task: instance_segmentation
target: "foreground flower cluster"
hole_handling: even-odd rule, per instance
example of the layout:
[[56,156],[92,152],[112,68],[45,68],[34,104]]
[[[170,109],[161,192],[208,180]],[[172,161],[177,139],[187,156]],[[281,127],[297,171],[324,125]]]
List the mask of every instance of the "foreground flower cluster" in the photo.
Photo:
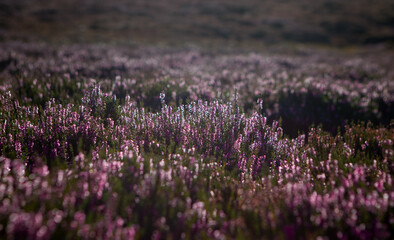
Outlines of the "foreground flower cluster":
[[104,92],[98,84],[84,93],[79,102],[65,103],[51,98],[43,106],[20,102],[16,96],[9,92],[1,93],[0,101],[0,237],[10,239],[167,239],[288,238],[389,239],[393,237],[392,230],[394,222],[394,194],[393,183],[394,131],[390,128],[377,128],[363,124],[346,125],[343,134],[333,136],[319,128],[311,128],[308,134],[291,139],[284,137],[284,131],[275,120],[271,125],[261,113],[263,101],[259,100],[255,111],[245,115],[240,107],[237,95],[230,101],[194,101],[176,106],[166,104],[167,97],[163,91],[157,98],[161,107],[155,113],[140,106],[128,95],[121,104],[114,93]]

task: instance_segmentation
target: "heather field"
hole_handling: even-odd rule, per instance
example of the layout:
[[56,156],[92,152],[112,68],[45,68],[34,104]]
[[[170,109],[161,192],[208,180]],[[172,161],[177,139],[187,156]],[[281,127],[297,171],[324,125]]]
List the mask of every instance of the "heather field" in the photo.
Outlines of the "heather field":
[[394,71],[393,28],[394,4],[389,0],[346,0],[264,0],[213,0],[209,1],[185,0],[144,1],[140,0],[56,0],[0,0],[0,239],[20,240],[65,239],[315,239],[394,239]]
[[329,238],[334,239],[389,239],[393,237],[394,211],[393,169],[394,131],[392,127],[394,95],[393,69],[385,68],[393,56],[381,54],[376,62],[372,57],[331,55],[324,51],[303,51],[290,55],[266,53],[224,51],[215,53],[199,48],[117,47],[97,45],[77,45],[58,47],[42,44],[13,43],[1,45],[0,152],[1,177],[0,188],[0,237],[10,239],[297,239]]

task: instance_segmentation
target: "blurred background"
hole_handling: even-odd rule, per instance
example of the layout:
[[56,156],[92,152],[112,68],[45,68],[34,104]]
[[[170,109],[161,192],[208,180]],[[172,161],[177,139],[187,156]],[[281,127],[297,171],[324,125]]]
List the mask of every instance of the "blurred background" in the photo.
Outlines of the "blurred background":
[[207,44],[220,44],[224,43],[253,46],[283,44],[311,44],[325,46],[362,46],[374,44],[383,44],[391,49],[394,42],[394,1],[388,0],[272,0],[121,0],[0,0],[0,41],[16,40],[61,43],[67,43],[162,44],[182,44],[186,43]]

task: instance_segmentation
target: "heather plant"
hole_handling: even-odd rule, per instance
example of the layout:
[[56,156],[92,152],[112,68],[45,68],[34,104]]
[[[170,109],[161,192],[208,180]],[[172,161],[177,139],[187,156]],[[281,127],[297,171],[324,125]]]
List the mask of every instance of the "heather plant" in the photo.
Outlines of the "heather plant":
[[144,106],[147,110],[160,111],[160,92],[165,91],[167,104],[177,106],[198,100],[209,101],[217,99],[229,100],[236,90],[240,105],[246,113],[252,113],[255,101],[261,97],[264,101],[264,113],[270,123],[282,117],[284,134],[296,138],[299,132],[307,133],[311,124],[317,125],[322,124],[323,129],[335,135],[339,126],[343,131],[345,124],[354,121],[370,121],[376,125],[388,125],[393,117],[393,72],[390,64],[393,60],[390,54],[361,53],[348,56],[344,54],[333,54],[323,51],[311,51],[301,49],[299,54],[246,53],[230,51],[217,53],[195,48],[182,48],[177,50],[142,47],[106,47],[95,45],[88,46],[76,45],[64,47],[8,42],[1,44],[4,51],[0,57],[7,63],[0,75],[3,93],[10,91],[22,102],[42,106],[53,97],[62,104],[73,103],[80,103],[84,93],[99,83],[103,91],[116,96],[119,103],[123,103],[127,94],[140,106]]
[[[199,65],[208,60],[198,53],[182,52],[177,55],[167,54],[158,61],[140,52],[142,60],[114,58],[115,62],[100,61],[98,55],[119,56],[119,51],[107,52],[98,47],[99,54],[92,50],[76,47],[85,51],[71,53],[64,50],[56,52],[62,57],[56,59],[64,64],[64,69],[42,58],[33,68],[26,65],[29,58],[21,53],[2,75],[13,80],[12,67],[25,72],[23,82],[11,86],[6,78],[2,79],[0,93],[0,238],[13,239],[300,239],[330,238],[335,239],[392,239],[394,198],[393,177],[394,132],[391,125],[382,125],[391,116],[374,105],[378,100],[390,107],[392,103],[392,83],[383,79],[374,84],[363,76],[363,83],[340,85],[340,80],[324,84],[322,79],[308,80],[294,72],[294,77],[274,73],[269,79],[258,78],[256,74],[271,66],[275,69],[278,59],[266,59],[259,55],[241,56],[224,56],[211,59],[219,71],[213,71],[210,63],[203,67]],[[338,114],[361,118],[377,111],[380,125],[358,121],[348,124],[330,115],[336,112],[333,108],[338,109]],[[70,70],[69,77],[57,78],[43,74],[49,69],[60,75]],[[363,92],[362,86],[379,86],[377,91]],[[340,127],[343,123],[343,128],[335,134],[324,125]],[[46,78],[51,85],[40,98]],[[185,76],[181,70],[185,67],[196,75]],[[229,87],[230,83],[239,88],[233,96]],[[221,90],[221,98],[213,92],[213,88]],[[214,76],[203,73],[202,69],[212,71]],[[324,124],[311,128],[310,123]],[[38,48],[37,53],[48,54],[43,50]],[[136,75],[126,76],[127,70]],[[285,65],[301,63],[289,61]],[[64,81],[72,87],[68,91]],[[307,127],[307,133],[298,132]],[[244,69],[252,71],[248,76]],[[309,116],[307,109],[314,111]],[[322,116],[313,119],[313,114]],[[248,95],[254,89],[256,94]]]

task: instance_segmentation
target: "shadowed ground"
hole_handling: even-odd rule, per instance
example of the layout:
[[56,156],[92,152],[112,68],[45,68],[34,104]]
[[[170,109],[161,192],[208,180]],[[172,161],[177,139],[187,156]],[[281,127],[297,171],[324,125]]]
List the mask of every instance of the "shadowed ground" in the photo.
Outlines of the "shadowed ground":
[[136,0],[132,1],[120,0],[110,1],[94,0],[59,0],[55,1],[45,0],[1,0],[0,5],[0,36],[2,40],[18,39],[59,42],[99,42],[132,43],[137,42],[154,43],[158,42],[176,44],[187,42],[198,43],[215,43],[229,42],[239,44],[251,45],[283,43],[308,43],[339,46],[348,45],[360,45],[380,43],[393,43],[394,37],[394,3],[389,0],[377,0],[372,2],[364,0],[335,1],[319,0],[314,1],[306,0],[268,0],[264,1],[246,0],[241,2],[232,0],[193,1],[179,0],[149,1]]

